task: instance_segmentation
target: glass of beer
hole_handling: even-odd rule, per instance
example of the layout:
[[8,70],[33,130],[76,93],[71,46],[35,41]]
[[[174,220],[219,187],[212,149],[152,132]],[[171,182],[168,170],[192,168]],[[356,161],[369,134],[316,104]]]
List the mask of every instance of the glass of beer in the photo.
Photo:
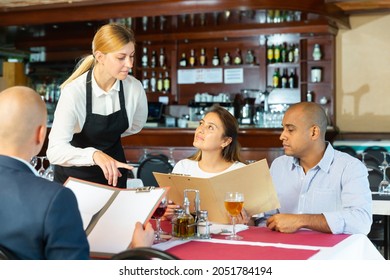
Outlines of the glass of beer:
[[236,217],[240,214],[243,207],[244,201],[244,196],[242,193],[236,192],[228,192],[225,194],[225,198],[224,202],[225,208],[228,212],[232,218],[233,231],[231,235],[226,237],[226,239],[233,240],[238,240],[242,239],[242,237],[236,234],[235,226],[236,222]]

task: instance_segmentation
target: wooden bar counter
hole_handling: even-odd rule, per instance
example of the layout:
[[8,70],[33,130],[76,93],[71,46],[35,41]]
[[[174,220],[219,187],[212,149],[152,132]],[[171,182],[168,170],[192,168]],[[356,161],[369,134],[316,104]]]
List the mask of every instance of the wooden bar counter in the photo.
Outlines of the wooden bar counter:
[[[193,146],[193,141],[195,129],[191,128],[163,127],[151,128],[145,127],[137,134],[122,138],[122,144],[124,148],[127,162],[138,163],[140,158],[146,153],[164,154],[173,157],[175,161],[185,158],[193,154],[197,150]],[[269,164],[277,157],[283,154],[282,142],[279,138],[282,131],[282,128],[266,128],[240,127],[239,135],[238,139],[241,145],[241,156],[243,161],[259,160],[266,158]],[[327,131],[327,140],[332,143],[338,132],[332,128]],[[47,138],[45,143],[39,155],[45,155],[47,147]],[[48,128],[47,137],[50,132],[50,128]]]
[[[189,156],[197,150],[192,146],[195,130],[191,128],[172,128],[161,127],[157,128],[145,128],[138,134],[122,138],[122,144],[125,150],[127,160],[131,162],[138,162],[146,148],[148,153],[161,153],[169,156],[170,153],[169,148],[173,149],[173,157],[176,161]],[[240,130],[238,139],[241,145],[241,156],[244,161],[253,160],[258,160],[266,158],[269,164],[277,157],[283,154],[282,143],[279,137],[283,129],[271,128],[264,128],[240,127]],[[327,132],[328,141],[332,141],[337,133],[332,129]]]

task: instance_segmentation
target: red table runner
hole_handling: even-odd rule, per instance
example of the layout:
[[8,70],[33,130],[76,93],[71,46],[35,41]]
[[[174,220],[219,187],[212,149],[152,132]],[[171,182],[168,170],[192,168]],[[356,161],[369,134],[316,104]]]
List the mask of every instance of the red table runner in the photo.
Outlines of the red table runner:
[[[322,233],[308,230],[301,230],[295,233],[283,233],[272,231],[267,228],[255,227],[249,227],[249,229],[239,232],[238,235],[242,236],[244,241],[262,242],[271,243],[279,243],[295,245],[319,246],[324,247],[331,247],[337,244],[348,237],[350,235],[344,234],[338,234],[340,235]],[[224,239],[227,235],[214,235],[211,237],[218,239]]]
[[[174,247],[167,250],[169,252],[184,260],[306,260],[319,252],[319,250],[288,248],[282,248],[269,245],[256,246],[245,244],[229,244],[223,243],[203,242],[194,240]],[[257,227],[249,227],[249,229],[237,233],[243,237],[243,241],[268,243],[325,247],[332,247],[351,235],[344,234],[336,235],[332,234],[328,234],[307,230],[301,230],[295,233],[283,233],[272,231],[267,228]],[[227,235],[211,235],[215,239],[224,239]],[[166,224],[163,228],[170,230]]]
[[320,250],[290,249],[265,246],[237,245],[195,241],[190,241],[190,242],[179,245],[169,249],[167,251],[172,254],[183,260],[305,260],[316,254]]

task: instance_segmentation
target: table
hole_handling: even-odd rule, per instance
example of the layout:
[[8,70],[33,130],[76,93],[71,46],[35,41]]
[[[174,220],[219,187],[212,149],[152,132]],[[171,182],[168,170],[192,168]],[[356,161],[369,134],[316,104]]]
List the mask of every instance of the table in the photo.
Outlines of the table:
[[372,204],[372,214],[375,215],[381,215],[385,216],[384,219],[384,257],[389,260],[390,240],[390,196],[379,196],[379,194],[373,192],[372,197],[373,197]]
[[380,253],[366,236],[362,234],[349,235],[343,234],[338,235],[328,234],[306,230],[301,230],[295,233],[289,234],[272,231],[267,228],[259,227],[250,227],[248,229],[238,233],[245,239],[238,241],[225,240],[224,235],[212,235],[212,239],[206,240],[184,240],[172,239],[166,242],[153,245],[153,247],[169,252],[184,260],[227,260],[231,259],[240,260],[326,260],[330,259],[337,260],[345,259],[352,260],[385,260]]

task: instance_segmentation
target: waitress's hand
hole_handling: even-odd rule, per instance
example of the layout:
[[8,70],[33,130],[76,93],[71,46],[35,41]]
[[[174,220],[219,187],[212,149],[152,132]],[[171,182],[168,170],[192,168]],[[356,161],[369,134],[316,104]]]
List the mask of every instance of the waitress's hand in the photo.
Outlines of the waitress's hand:
[[101,151],[96,151],[93,155],[93,159],[96,165],[98,165],[102,170],[106,179],[108,180],[108,184],[113,186],[117,186],[118,178],[122,176],[118,168],[124,168],[129,170],[133,170],[133,166],[128,165],[127,163],[123,163],[118,161]]

